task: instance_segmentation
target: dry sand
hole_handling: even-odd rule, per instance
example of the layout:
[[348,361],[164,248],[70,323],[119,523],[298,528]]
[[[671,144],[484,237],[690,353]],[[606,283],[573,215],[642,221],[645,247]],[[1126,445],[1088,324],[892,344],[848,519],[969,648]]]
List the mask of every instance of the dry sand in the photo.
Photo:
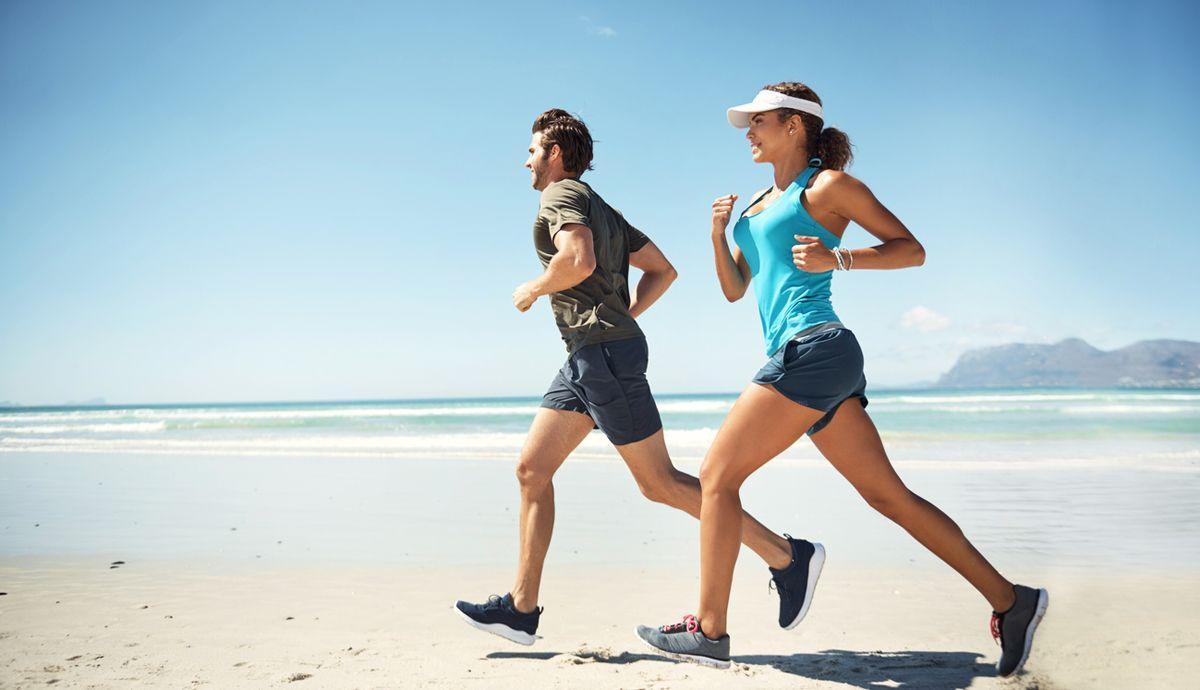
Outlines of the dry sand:
[[543,592],[542,640],[526,648],[464,626],[449,609],[457,597],[481,598],[510,581],[511,569],[393,567],[260,569],[178,562],[130,562],[111,569],[109,561],[0,560],[0,686],[7,688],[258,687],[333,688],[929,688],[1191,688],[1200,654],[1196,577],[1093,579],[1081,574],[1043,573],[1039,584],[1049,587],[1052,601],[1025,674],[1005,682],[993,677],[998,650],[987,632],[987,606],[948,569],[919,566],[868,571],[859,565],[839,564],[833,552],[808,619],[796,631],[784,632],[774,624],[776,599],[768,591],[765,571],[749,557],[739,562],[731,620],[735,667],[719,671],[657,658],[632,636],[635,623],[665,624],[695,607],[696,573],[620,566],[549,565]]

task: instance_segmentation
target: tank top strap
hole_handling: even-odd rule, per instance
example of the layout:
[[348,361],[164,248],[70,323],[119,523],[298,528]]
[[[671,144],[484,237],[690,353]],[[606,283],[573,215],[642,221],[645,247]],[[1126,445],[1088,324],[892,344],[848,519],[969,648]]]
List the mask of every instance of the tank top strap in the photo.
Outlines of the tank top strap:
[[[814,159],[810,162],[810,166],[803,171],[794,183],[796,186],[798,193],[802,193],[807,186],[808,183],[814,174],[819,171],[820,159]],[[812,165],[814,161],[817,165]]]

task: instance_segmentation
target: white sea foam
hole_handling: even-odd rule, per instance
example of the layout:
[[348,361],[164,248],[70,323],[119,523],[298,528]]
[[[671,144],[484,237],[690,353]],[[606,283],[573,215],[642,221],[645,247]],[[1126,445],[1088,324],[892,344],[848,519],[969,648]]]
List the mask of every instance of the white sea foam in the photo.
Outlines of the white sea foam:
[[[397,417],[532,416],[539,410],[539,404],[473,404],[469,405],[405,406],[379,407],[372,406],[267,409],[179,408],[136,408],[51,412],[32,412],[0,413],[0,422],[55,422],[91,420],[154,419],[177,421],[301,420],[310,419],[363,419]],[[729,409],[733,400],[668,400],[659,402],[660,412],[687,413],[721,412]]]
[[[322,406],[263,408],[251,407],[82,409],[58,411],[0,412],[0,423],[27,426],[44,423],[61,425],[99,423],[114,421],[137,422],[164,421],[184,426],[193,423],[239,424],[245,422],[303,422],[307,420],[360,420],[402,418],[533,416],[539,407],[535,402],[472,402],[455,404],[342,405],[334,403]],[[984,413],[1020,410],[1044,411],[1066,402],[1064,409],[1094,409],[1099,413],[1123,414],[1131,410],[1172,414],[1184,411],[1200,411],[1200,393],[1078,392],[1051,393],[923,394],[892,394],[885,391],[871,395],[872,406],[879,410],[911,410],[915,412]],[[729,410],[735,397],[659,400],[659,411],[674,414],[719,414]]]
[[113,410],[81,411],[46,413],[0,413],[0,422],[61,422],[70,420],[139,419],[143,418],[169,420],[216,420],[229,421],[252,420],[292,420],[345,418],[350,419],[400,417],[472,416],[533,415],[538,409],[537,405],[474,405],[468,406],[394,407],[342,407],[283,409],[262,409],[178,408],[170,409],[136,408]]
[[872,404],[889,405],[912,405],[921,406],[945,404],[982,403],[1002,403],[1007,404],[1022,403],[1077,402],[1094,401],[1098,402],[1117,401],[1140,402],[1171,401],[1190,401],[1200,403],[1200,394],[1184,393],[1092,392],[1064,393],[1012,393],[972,394],[890,395],[884,392],[872,397]]
[[696,429],[665,430],[664,437],[669,447],[676,448],[701,448],[708,449],[716,435],[717,429],[707,427]]
[[166,430],[166,424],[162,422],[124,423],[117,422],[105,424],[48,424],[36,426],[12,426],[0,422],[0,434],[9,433],[40,434],[75,433],[154,433]]
[[[285,439],[163,439],[129,438],[108,439],[36,438],[0,437],[0,452],[37,452],[175,455],[325,457],[430,460],[486,460],[511,462],[517,457],[524,434],[449,434],[441,436],[389,437],[376,438],[350,437],[305,437]],[[1125,453],[1087,452],[1081,454],[1059,453],[1066,448],[1047,449],[1002,443],[976,447],[971,455],[950,454],[935,445],[911,447],[892,460],[900,469],[936,469],[1026,471],[1054,469],[1134,469],[1150,471],[1200,473],[1200,450]],[[704,439],[704,433],[686,434],[683,438],[667,436],[673,461],[693,472],[703,455],[704,446],[687,442]],[[618,454],[601,434],[591,434],[571,456],[572,461],[621,462]],[[816,467],[825,465],[825,461],[811,444],[797,444],[772,462],[778,464]],[[698,430],[715,435],[715,430]]]
[[694,413],[723,412],[731,409],[733,398],[725,400],[721,399],[691,400],[677,400],[660,401],[658,405],[660,412],[671,413]]
[[403,436],[312,436],[225,438],[58,438],[0,437],[0,448],[17,448],[50,447],[68,449],[87,449],[110,450],[137,449],[168,451],[184,449],[220,452],[247,452],[266,449],[289,452],[359,450],[390,451],[416,451],[434,454],[440,451],[519,450],[526,435],[513,433],[485,433],[481,434],[446,434]]
[[1151,415],[1200,414],[1200,408],[1195,406],[1147,405],[1095,405],[1093,406],[1083,406],[1065,407],[1060,410],[1064,414],[1087,415]]
[[[422,403],[335,403],[302,405],[95,409],[17,412],[0,412],[0,451],[39,450],[69,452],[111,452],[330,455],[398,457],[516,457],[524,441],[528,420],[539,409],[535,400],[441,401]],[[1160,432],[1159,420],[1167,419],[1186,442],[1200,433],[1200,393],[1099,391],[1037,392],[895,393],[882,392],[870,398],[886,442],[902,451],[949,442],[971,448],[996,442],[1095,438],[1098,419],[1108,438],[1117,439],[1130,432],[1142,440]],[[660,411],[669,415],[665,438],[673,458],[688,461],[702,458],[715,438],[719,417],[727,413],[735,397],[660,399]],[[591,433],[573,457],[615,457],[604,435]],[[811,444],[799,443],[785,455],[796,458]],[[1018,429],[1012,419],[1023,421]]]

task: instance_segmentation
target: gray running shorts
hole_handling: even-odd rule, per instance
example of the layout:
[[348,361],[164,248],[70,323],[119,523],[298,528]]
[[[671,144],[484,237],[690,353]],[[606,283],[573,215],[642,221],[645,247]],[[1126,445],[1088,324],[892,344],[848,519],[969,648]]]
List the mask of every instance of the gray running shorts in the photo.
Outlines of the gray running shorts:
[[541,403],[542,407],[572,411],[588,415],[614,445],[623,445],[646,439],[662,428],[659,412],[646,378],[648,348],[645,337],[588,345],[571,354],[552,382]]
[[820,431],[830,422],[841,403],[851,398],[858,398],[864,407],[869,403],[865,394],[866,381],[863,369],[863,355],[856,337],[849,329],[839,327],[790,340],[772,356],[753,378],[754,382],[761,385],[769,385],[794,402],[827,413],[806,432],[810,436]]

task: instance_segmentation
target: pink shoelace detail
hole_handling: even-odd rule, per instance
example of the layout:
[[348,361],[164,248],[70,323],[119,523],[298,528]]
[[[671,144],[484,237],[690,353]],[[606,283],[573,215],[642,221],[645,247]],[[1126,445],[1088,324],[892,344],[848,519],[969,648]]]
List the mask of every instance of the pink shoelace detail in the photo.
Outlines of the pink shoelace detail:
[[996,643],[1000,645],[1001,637],[1000,627],[1001,619],[999,614],[993,613],[990,624],[990,631]]
[[694,633],[699,631],[699,623],[693,614],[688,614],[683,617],[681,621],[676,623],[662,626],[660,629],[663,633],[674,633],[683,632]]

